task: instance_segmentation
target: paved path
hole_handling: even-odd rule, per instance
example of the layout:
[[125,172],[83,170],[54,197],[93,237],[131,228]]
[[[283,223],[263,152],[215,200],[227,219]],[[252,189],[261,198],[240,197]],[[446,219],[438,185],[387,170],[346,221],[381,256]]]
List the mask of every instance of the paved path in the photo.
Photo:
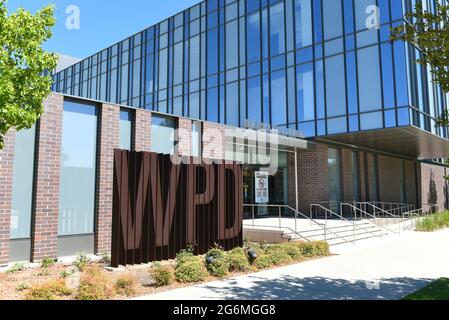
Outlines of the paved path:
[[400,237],[392,236],[385,239],[361,243],[355,246],[351,245],[340,246],[332,251],[338,255],[326,258],[238,277],[222,281],[216,281],[205,284],[164,292],[140,298],[144,300],[155,300],[168,299],[172,300],[229,299],[291,299],[295,300],[312,299],[399,299],[425,286],[434,280],[443,277],[449,277],[449,229],[439,232],[429,233],[405,232]]

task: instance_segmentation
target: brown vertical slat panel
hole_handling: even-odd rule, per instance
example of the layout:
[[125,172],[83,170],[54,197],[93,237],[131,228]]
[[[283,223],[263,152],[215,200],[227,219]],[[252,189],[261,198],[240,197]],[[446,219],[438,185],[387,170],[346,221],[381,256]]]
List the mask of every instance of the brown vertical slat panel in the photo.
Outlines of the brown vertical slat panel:
[[149,261],[156,261],[156,241],[157,225],[155,219],[156,215],[156,211],[155,209],[157,205],[156,200],[152,197],[154,180],[156,178],[156,174],[158,169],[158,155],[154,153],[150,155],[150,170],[151,174],[150,179],[150,190],[148,195],[149,201],[148,212],[150,224],[150,228],[149,229],[151,233],[150,237],[151,241],[149,245]]
[[150,238],[149,240],[150,229],[149,212],[148,208],[149,180],[148,178],[150,174],[150,154],[146,152],[143,155],[143,174],[144,180],[143,182],[145,191],[142,191],[142,216],[143,214],[142,221],[142,263],[149,263],[149,250]]
[[121,153],[122,161],[120,170],[122,174],[121,175],[122,179],[120,183],[121,195],[120,202],[121,200],[120,210],[119,215],[120,213],[120,241],[119,245],[120,247],[119,264],[126,265],[127,263],[127,239],[128,235],[127,228],[127,219],[130,206],[129,191],[129,187],[128,183],[129,177],[129,153],[123,152]]
[[119,263],[119,238],[121,234],[120,225],[120,195],[121,197],[119,183],[121,180],[121,165],[122,159],[120,150],[114,150],[114,167],[113,172],[114,176],[113,181],[113,203],[112,226],[111,251],[111,267],[118,267]]
[[201,254],[206,252],[217,242],[227,250],[242,244],[242,227],[243,204],[242,185],[243,175],[241,165],[235,163],[231,165],[215,164],[193,164],[193,157],[186,159],[192,164],[173,164],[169,156],[160,155],[152,153],[140,153],[117,150],[114,154],[114,180],[113,219],[111,251],[111,262],[113,266],[144,263],[157,260],[172,258],[189,243],[196,243],[196,253]]

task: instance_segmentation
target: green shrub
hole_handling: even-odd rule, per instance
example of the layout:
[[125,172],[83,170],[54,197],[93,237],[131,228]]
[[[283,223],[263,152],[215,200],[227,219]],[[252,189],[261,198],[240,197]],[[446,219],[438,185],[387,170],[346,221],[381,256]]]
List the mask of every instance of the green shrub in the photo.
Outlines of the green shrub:
[[[223,250],[218,248],[214,248],[214,249],[209,250],[205,257],[206,265],[207,269],[211,275],[215,276],[216,277],[224,277],[229,271],[229,264],[227,255]],[[211,262],[207,261],[211,260]]]
[[281,245],[284,249],[286,253],[290,256],[293,261],[301,261],[303,258],[303,256],[300,250],[296,244],[297,243],[291,242],[290,243],[286,243]]
[[170,267],[166,266],[156,265],[156,266],[151,269],[150,268],[150,273],[155,282],[155,286],[158,287],[167,286],[173,283],[174,278],[172,269]]
[[416,225],[416,229],[417,231],[426,232],[430,232],[443,229],[449,227],[449,211],[445,211],[447,212],[438,213],[421,219],[417,221]]
[[104,252],[100,255],[101,257],[99,261],[99,263],[106,264],[110,264],[111,260],[111,256],[109,252]]
[[41,268],[48,268],[52,266],[56,263],[57,259],[51,258],[44,258],[41,262]]
[[26,294],[25,297],[26,300],[53,300],[57,297],[68,296],[72,294],[72,291],[66,287],[64,280],[54,280],[31,288]]
[[104,300],[108,299],[113,296],[114,292],[113,287],[109,283],[105,275],[101,271],[100,267],[89,267],[84,270],[80,281],[80,285],[77,291],[75,298],[77,300]]
[[293,261],[292,257],[288,254],[286,249],[285,246],[279,245],[273,245],[268,248],[267,247],[266,254],[270,256],[271,260],[274,265],[280,265],[287,264],[293,262]]
[[254,268],[255,267],[260,270],[263,269],[269,268],[273,266],[273,262],[271,256],[267,254],[263,254],[259,256],[258,257],[255,261],[253,261]]
[[25,268],[25,263],[14,263],[6,272],[6,274],[11,274],[19,272],[24,270]]
[[250,269],[250,266],[247,255],[244,249],[242,248],[237,247],[228,252],[228,256],[229,270],[232,271],[244,272]]
[[175,258],[176,264],[180,264],[193,257],[193,251],[190,249],[182,249],[176,256],[176,260]]
[[28,289],[31,287],[26,283],[19,283],[16,288],[16,291],[23,291]]
[[89,264],[91,260],[87,254],[85,253],[79,253],[75,259],[74,263],[73,264],[77,267],[79,271],[83,271],[85,267]]
[[127,296],[131,296],[135,294],[135,289],[137,282],[136,280],[133,276],[129,275],[123,275],[119,277],[118,277],[114,285],[116,293],[120,295]]
[[189,283],[196,282],[204,281],[207,277],[208,273],[201,258],[199,257],[191,257],[185,260],[184,260],[176,265],[175,276],[177,281]]
[[328,243],[324,241],[313,241],[311,242],[299,242],[298,246],[303,256],[308,257],[313,257],[326,256],[330,254],[329,247]]

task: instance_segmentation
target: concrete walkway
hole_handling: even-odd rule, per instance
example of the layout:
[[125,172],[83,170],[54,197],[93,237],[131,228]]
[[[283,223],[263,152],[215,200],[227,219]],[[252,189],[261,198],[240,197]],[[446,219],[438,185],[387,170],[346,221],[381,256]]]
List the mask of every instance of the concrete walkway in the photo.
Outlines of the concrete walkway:
[[360,243],[355,246],[350,244],[337,247],[331,250],[338,255],[326,258],[234,278],[160,293],[144,297],[137,298],[143,300],[197,300],[206,299],[211,300],[220,299],[280,299],[285,300],[324,299],[328,300],[339,299],[400,299],[441,277],[449,277],[449,252],[447,248],[449,241],[449,229],[440,232],[430,233],[406,232],[400,236],[391,236],[385,239],[378,239]]

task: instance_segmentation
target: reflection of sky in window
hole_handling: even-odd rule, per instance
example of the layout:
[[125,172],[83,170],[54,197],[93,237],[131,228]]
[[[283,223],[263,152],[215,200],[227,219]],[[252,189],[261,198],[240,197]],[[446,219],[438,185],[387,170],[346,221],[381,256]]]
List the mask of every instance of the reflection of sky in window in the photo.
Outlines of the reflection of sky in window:
[[62,162],[64,167],[92,168],[95,167],[96,139],[92,139],[92,135],[96,135],[97,125],[97,117],[90,114],[72,112],[65,109],[63,117],[62,153]]

